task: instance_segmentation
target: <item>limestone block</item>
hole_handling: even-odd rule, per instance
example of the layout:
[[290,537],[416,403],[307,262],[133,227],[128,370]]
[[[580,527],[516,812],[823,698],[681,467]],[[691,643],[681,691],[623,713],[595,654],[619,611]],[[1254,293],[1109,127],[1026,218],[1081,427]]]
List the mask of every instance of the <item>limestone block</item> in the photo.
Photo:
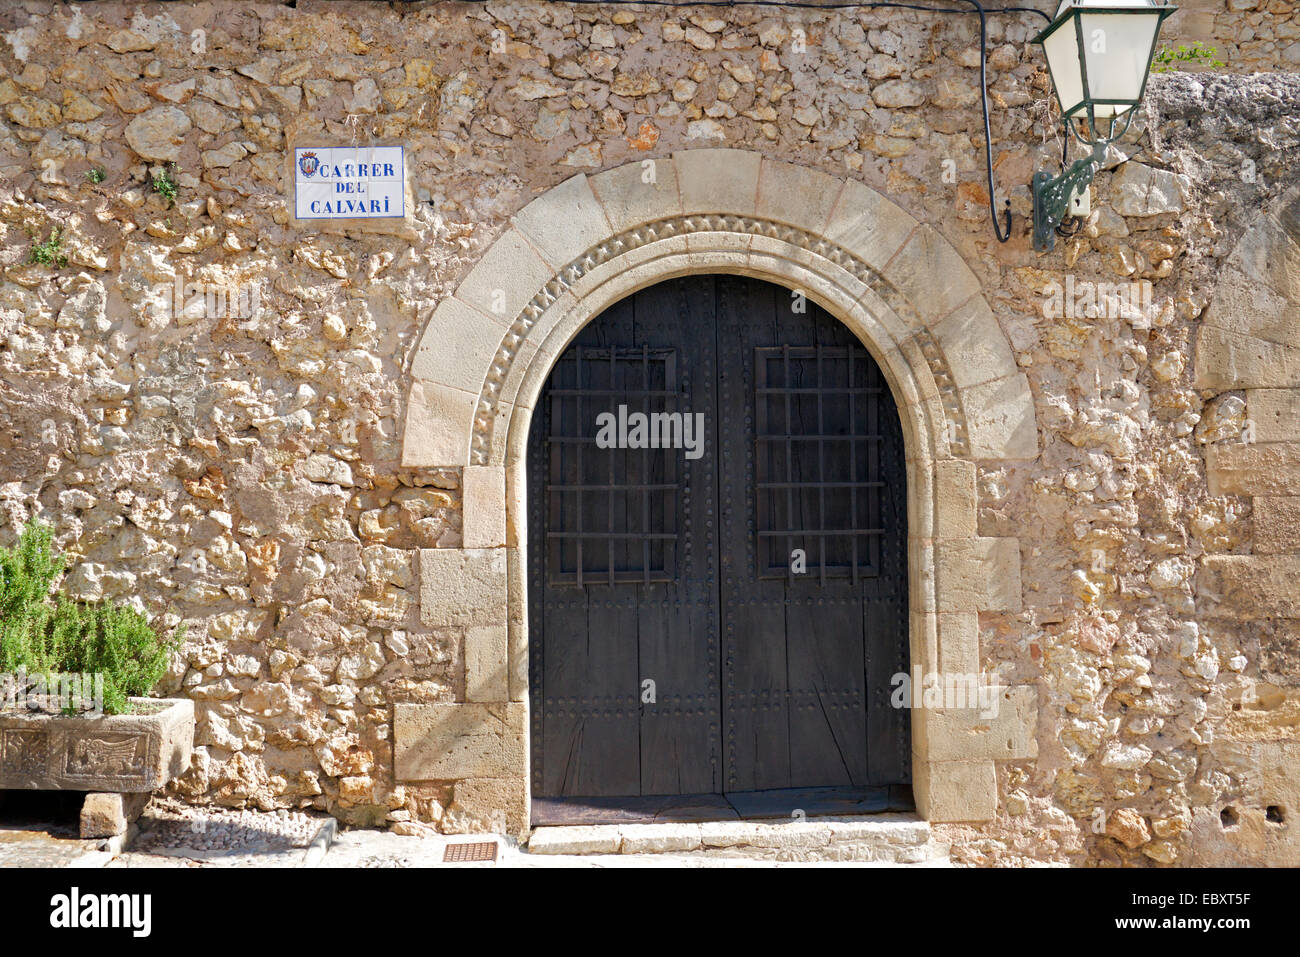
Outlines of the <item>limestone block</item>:
[[527,573],[524,553],[517,547],[506,549],[509,588],[508,623],[508,669],[509,701],[522,701],[526,699],[528,687],[528,637],[527,622],[528,614],[526,577]]
[[402,456],[403,467],[431,467],[464,465],[468,459],[470,438],[478,394],[414,378],[408,396]]
[[676,167],[683,212],[687,214],[696,213],[728,213],[742,215],[755,215],[758,181],[761,156],[757,152],[725,149],[702,149],[676,152],[672,155]]
[[934,538],[959,538],[977,535],[976,465],[966,460],[951,459],[937,462],[934,469],[935,481],[935,523]]
[[528,842],[528,851],[532,854],[614,854],[619,852],[622,839],[618,825],[595,825],[589,826],[544,827],[534,830]]
[[939,655],[938,667],[942,672],[952,674],[971,674],[980,671],[980,655],[978,614],[974,612],[939,613],[937,620]]
[[[1270,216],[1255,220],[1254,224],[1241,238],[1225,265],[1242,273],[1252,284],[1266,286],[1285,300],[1300,301],[1300,234],[1284,210],[1280,219]],[[1216,285],[1216,300],[1220,298]]]
[[422,549],[420,553],[420,606],[422,623],[431,627],[443,627],[506,623],[506,551],[498,549]]
[[80,837],[84,839],[109,838],[125,834],[130,826],[139,816],[152,796],[147,793],[101,793],[93,792],[86,795],[80,814],[79,825]]
[[1209,492],[1212,496],[1233,495],[1285,496],[1300,495],[1300,442],[1281,443],[1222,444],[1207,446],[1205,450]]
[[918,812],[930,823],[976,822],[994,819],[997,808],[997,792],[995,766],[991,760],[951,761],[943,762],[916,760],[914,764],[914,788]]
[[492,320],[476,309],[455,298],[448,298],[441,301],[427,323],[411,365],[411,374],[416,379],[451,387],[466,393],[477,394],[481,388],[488,369],[507,329],[505,323]]
[[820,234],[826,226],[844,182],[824,173],[764,157],[760,167],[756,211],[758,216],[793,225]]
[[1294,348],[1300,346],[1300,325],[1295,320],[1295,300],[1289,299],[1269,286],[1235,268],[1225,267],[1216,283],[1214,300],[1206,311],[1204,321],[1207,325],[1226,328],[1236,332]]
[[988,305],[982,297],[977,297],[964,304],[944,319],[930,328],[944,355],[957,386],[963,388],[1016,375],[1019,371],[1006,337]]
[[526,841],[528,834],[528,802],[525,778],[521,774],[503,778],[477,778],[456,781],[453,791],[453,802],[449,808],[450,814],[443,820],[461,828],[460,833],[483,832],[504,834]]
[[456,289],[455,298],[468,304],[505,326],[509,325],[537,293],[555,274],[555,269],[546,263],[518,229],[510,228],[496,239]]
[[1211,747],[1210,764],[1241,782],[1240,794],[1210,807],[1194,809],[1190,829],[1188,863],[1194,866],[1300,866],[1300,834],[1294,826],[1293,816],[1300,803],[1300,742],[1281,740],[1242,741],[1229,738],[1216,738]]
[[1247,391],[1247,416],[1255,425],[1255,440],[1262,443],[1275,442],[1300,441],[1300,389],[1252,389]]
[[826,237],[842,246],[880,273],[902,247],[917,226],[916,222],[910,215],[875,191],[851,179],[844,185],[825,232]]
[[503,624],[473,626],[466,630],[464,643],[466,691],[466,700],[480,702],[503,702],[509,699],[509,677],[507,669],[508,652],[507,627]]
[[657,157],[646,161],[630,163],[592,176],[589,181],[592,190],[600,202],[612,229],[616,233],[656,219],[679,214],[681,210],[678,192],[678,177],[676,164],[671,158]]
[[1254,530],[1253,551],[1257,554],[1288,552],[1300,552],[1300,497],[1285,497],[1262,496],[1254,498]]
[[1019,611],[1022,603],[1019,543],[1015,538],[972,538],[936,541],[935,548],[938,606],[939,612],[982,611]]
[[1038,440],[1033,399],[1026,375],[1017,373],[1009,377],[965,388],[960,391],[962,406],[966,413],[971,456],[977,459],[1032,459],[1038,454]]
[[905,295],[913,307],[928,324],[940,320],[980,292],[980,284],[974,273],[940,233],[929,225],[921,225],[884,269],[885,278]]
[[1300,555],[1212,555],[1204,557],[1196,581],[1196,588],[1201,607],[1207,614],[1226,615],[1241,619],[1300,618]]
[[600,204],[592,191],[585,175],[579,174],[551,189],[530,203],[514,217],[514,225],[525,234],[546,262],[558,270],[587,249],[605,239],[612,233]]
[[465,549],[503,547],[506,543],[506,510],[504,469],[492,466],[466,466],[463,471],[462,483],[463,521],[462,543]]
[[1195,384],[1198,389],[1221,391],[1242,388],[1300,387],[1300,350],[1258,338],[1230,328],[1204,324],[1198,332],[1195,365]]
[[957,710],[927,709],[926,757],[932,761],[969,761],[979,759],[1001,760],[1031,758],[1037,758],[1037,689],[1031,686],[1001,688],[997,694],[995,707],[984,713],[974,707]]
[[697,850],[701,845],[701,828],[699,824],[682,823],[666,826],[659,824],[631,824],[619,826],[621,841],[621,852],[629,854],[642,853],[665,853]]
[[469,778],[523,778],[526,771],[524,749],[526,715],[523,704],[490,704],[469,702],[444,704],[397,704],[394,710],[393,738],[395,771],[398,781],[457,781]]

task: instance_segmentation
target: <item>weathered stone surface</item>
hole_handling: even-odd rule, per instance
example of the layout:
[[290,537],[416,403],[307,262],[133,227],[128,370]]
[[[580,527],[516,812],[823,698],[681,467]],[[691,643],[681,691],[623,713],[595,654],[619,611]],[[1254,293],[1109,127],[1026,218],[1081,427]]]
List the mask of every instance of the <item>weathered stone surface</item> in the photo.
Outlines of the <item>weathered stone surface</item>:
[[602,208],[592,191],[585,176],[581,175],[571,178],[522,209],[514,218],[515,226],[526,235],[545,261],[557,269],[610,234],[610,229]]
[[1137,162],[1130,161],[1121,165],[1111,181],[1111,189],[1117,193],[1114,205],[1119,215],[1142,217],[1181,212],[1186,208],[1191,192],[1191,180],[1188,176],[1161,169],[1156,169]]
[[1107,815],[1105,833],[1132,850],[1151,841],[1151,831],[1145,818],[1132,808],[1118,808]]
[[[985,711],[979,707],[977,698],[964,709],[951,711],[928,709],[926,714],[924,756],[931,761],[969,761],[981,759],[1000,760],[1035,758],[1038,753],[1036,737],[1038,703],[1037,690],[1032,687],[999,688],[994,698],[994,706]],[[969,682],[962,680],[971,672],[954,674],[958,687],[966,689]],[[990,678],[982,678],[980,685],[993,684]]]
[[1300,555],[1213,555],[1204,557],[1196,579],[1196,589],[1211,614],[1227,615],[1241,619],[1278,618],[1300,618]]
[[1280,443],[1222,444],[1207,446],[1205,451],[1207,476],[1210,495],[1300,495],[1300,442]]
[[528,803],[525,782],[519,774],[498,778],[475,778],[458,780],[453,789],[453,800],[446,813],[458,832],[482,832],[506,834],[522,841],[528,837]]
[[481,466],[467,466],[463,473],[463,544],[466,549],[503,547],[506,543],[507,507],[505,492],[505,475],[503,469]]
[[420,553],[420,612],[422,623],[432,627],[483,624],[503,624],[506,620],[506,555],[504,549],[422,549]]
[[1218,391],[1240,388],[1300,388],[1300,350],[1252,336],[1232,328],[1206,325],[1199,329],[1195,361],[1196,387]]
[[1254,440],[1261,443],[1282,442],[1300,442],[1300,389],[1253,389],[1247,391],[1247,407],[1249,419],[1255,424]]
[[147,160],[166,161],[174,162],[180,159],[181,146],[192,124],[185,112],[171,105],[152,109],[135,118],[126,126],[125,135],[127,142],[136,153]]
[[1021,372],[1005,378],[983,383],[960,390],[962,406],[966,410],[971,453],[975,458],[996,459],[1030,459],[1038,454],[1037,419],[1027,379]]
[[465,654],[466,695],[468,701],[489,702],[503,702],[509,700],[508,650],[507,629],[505,623],[470,627],[466,630],[464,642]]
[[1013,538],[968,538],[939,541],[934,548],[939,595],[939,612],[972,611],[1016,611],[1022,606],[1019,542]]
[[148,793],[161,788],[188,769],[194,741],[195,717],[194,703],[187,699],[131,699],[132,706],[139,712],[118,715],[76,716],[0,711],[0,788]]
[[932,823],[985,821],[994,817],[997,810],[997,787],[993,761],[981,760],[937,762],[919,760],[914,763],[914,788],[919,813]]
[[92,793],[86,795],[79,817],[79,834],[82,839],[110,838],[126,834],[130,826],[139,816],[150,799],[150,795],[146,793],[127,794],[117,793]]
[[673,155],[681,197],[681,208],[684,213],[730,213],[742,215],[755,215],[759,173],[761,158],[759,154],[750,151],[728,150],[692,149]]
[[1300,552],[1300,497],[1292,496],[1282,497],[1260,496],[1253,499],[1255,536],[1254,549],[1256,553]]
[[399,704],[394,708],[393,741],[396,778],[400,781],[453,781],[462,779],[521,777],[524,767],[523,731],[527,718],[522,703],[503,704],[462,703],[422,705]]

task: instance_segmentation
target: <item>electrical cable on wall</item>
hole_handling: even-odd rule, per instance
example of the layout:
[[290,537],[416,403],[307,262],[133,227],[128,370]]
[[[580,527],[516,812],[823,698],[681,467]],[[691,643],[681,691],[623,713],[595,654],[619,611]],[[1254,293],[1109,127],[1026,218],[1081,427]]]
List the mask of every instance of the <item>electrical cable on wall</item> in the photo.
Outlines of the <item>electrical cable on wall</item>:
[[1005,243],[1010,239],[1011,229],[1010,199],[1005,200],[1004,221],[1001,225],[997,215],[991,147],[991,131],[987,89],[987,14],[1028,13],[1043,17],[1050,24],[1052,19],[1046,12],[1032,7],[1009,7],[985,8],[979,0],[957,0],[971,4],[971,8],[938,7],[881,0],[877,2],[838,2],[822,3],[797,0],[621,0],[612,4],[607,0],[564,0],[575,5],[595,5],[600,6],[627,5],[671,7],[721,7],[754,6],[806,9],[869,9],[888,8],[942,14],[978,14],[980,21],[980,91],[986,150],[986,165],[990,215],[995,235],[999,242]]

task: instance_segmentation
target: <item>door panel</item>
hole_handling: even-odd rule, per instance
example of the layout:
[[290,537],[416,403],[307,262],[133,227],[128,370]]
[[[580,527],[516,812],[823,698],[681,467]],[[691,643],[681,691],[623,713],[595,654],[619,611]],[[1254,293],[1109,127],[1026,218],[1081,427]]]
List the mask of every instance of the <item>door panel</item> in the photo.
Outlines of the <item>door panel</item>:
[[[655,286],[615,305],[581,332],[554,368],[535,416],[529,443],[531,676],[534,793],[544,796],[605,796],[714,793],[719,789],[714,491],[716,484],[714,393],[716,379],[711,280],[705,277]],[[597,417],[605,412],[618,417],[620,405],[631,414],[707,412],[702,457],[688,460],[683,449],[597,447]],[[642,701],[642,681],[653,681],[654,701]]]
[[[529,446],[531,691],[533,706],[533,791],[538,797],[702,794],[802,787],[874,785],[909,781],[910,745],[907,713],[889,707],[890,675],[907,669],[906,539],[903,444],[896,409],[878,367],[848,330],[823,311],[782,288],[740,277],[689,277],[651,287],[616,305],[584,329],[553,370],[535,416]],[[598,448],[596,415],[631,411],[704,413],[706,439],[700,459],[687,458],[683,449]],[[654,701],[641,700],[642,681],[654,681]],[[805,568],[790,566],[794,549],[803,551]]]

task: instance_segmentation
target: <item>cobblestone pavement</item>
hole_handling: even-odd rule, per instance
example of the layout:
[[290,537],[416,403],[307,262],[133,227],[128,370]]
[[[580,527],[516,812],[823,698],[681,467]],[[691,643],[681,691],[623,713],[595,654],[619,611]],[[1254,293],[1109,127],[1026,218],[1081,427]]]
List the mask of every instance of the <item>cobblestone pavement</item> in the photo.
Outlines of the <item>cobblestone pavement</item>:
[[[27,821],[0,828],[0,866],[140,868],[255,867],[396,868],[448,867],[453,868],[505,867],[510,868],[742,867],[806,866],[795,862],[712,857],[700,854],[613,854],[593,855],[529,854],[510,840],[488,835],[408,836],[381,830],[339,830],[331,817],[294,812],[231,811],[155,803],[144,812],[128,848],[119,854],[109,841],[78,841],[75,823],[69,824],[65,817],[55,822]],[[448,844],[496,841],[498,853],[494,862],[446,863],[443,858]],[[819,862],[814,866],[900,866],[847,861]],[[945,861],[911,866],[944,866]]]

